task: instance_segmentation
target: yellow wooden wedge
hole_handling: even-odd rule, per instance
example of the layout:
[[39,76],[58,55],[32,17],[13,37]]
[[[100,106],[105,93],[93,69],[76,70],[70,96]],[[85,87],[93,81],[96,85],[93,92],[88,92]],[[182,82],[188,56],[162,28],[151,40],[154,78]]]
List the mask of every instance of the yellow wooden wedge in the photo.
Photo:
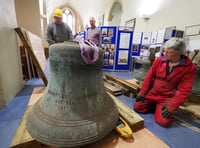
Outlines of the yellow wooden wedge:
[[133,137],[133,131],[132,130],[127,123],[122,117],[119,117],[119,119],[115,128],[115,129],[122,137],[127,138]]

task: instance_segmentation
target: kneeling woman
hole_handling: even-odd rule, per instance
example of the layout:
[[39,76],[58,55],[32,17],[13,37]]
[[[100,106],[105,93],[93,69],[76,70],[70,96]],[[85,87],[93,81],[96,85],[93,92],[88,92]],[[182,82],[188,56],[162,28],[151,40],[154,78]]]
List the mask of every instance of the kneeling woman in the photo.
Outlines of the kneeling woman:
[[154,62],[147,74],[144,81],[140,91],[137,95],[136,101],[133,105],[135,111],[142,113],[147,113],[155,107],[155,121],[159,124],[166,127],[171,125],[173,121],[173,112],[178,109],[181,104],[187,99],[191,92],[196,71],[196,67],[192,63],[190,59],[183,55],[186,47],[184,40],[180,38],[173,38],[169,40],[164,44],[164,56],[157,58]]

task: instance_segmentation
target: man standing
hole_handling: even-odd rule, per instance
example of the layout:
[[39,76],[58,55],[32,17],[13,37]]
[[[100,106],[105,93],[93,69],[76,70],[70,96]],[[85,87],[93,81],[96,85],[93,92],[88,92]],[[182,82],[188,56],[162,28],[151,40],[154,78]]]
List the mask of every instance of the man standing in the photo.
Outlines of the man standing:
[[56,43],[60,43],[65,41],[72,40],[72,32],[70,28],[67,24],[62,21],[62,10],[60,9],[55,9],[53,17],[54,19],[54,21],[48,24],[47,30],[46,33],[46,38],[50,46],[51,45]]
[[100,46],[101,42],[100,28],[99,30],[98,26],[97,28],[95,24],[96,22],[94,17],[90,17],[89,22],[90,22],[90,26],[91,26],[87,31],[87,40],[91,40],[93,42],[98,46]]

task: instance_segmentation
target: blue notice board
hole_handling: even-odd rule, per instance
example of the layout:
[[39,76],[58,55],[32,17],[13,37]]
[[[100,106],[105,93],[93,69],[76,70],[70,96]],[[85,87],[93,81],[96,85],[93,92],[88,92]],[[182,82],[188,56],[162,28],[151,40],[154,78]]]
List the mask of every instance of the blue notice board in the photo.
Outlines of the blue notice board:
[[117,70],[128,70],[130,69],[131,57],[132,44],[133,32],[133,28],[131,27],[125,27],[121,26],[119,27],[118,28],[117,42],[116,51],[115,65],[114,69]]
[[133,33],[132,46],[132,56],[140,56],[140,52],[142,39],[142,33],[140,32],[141,33],[135,32]]
[[101,45],[104,52],[103,53],[103,69],[112,70],[114,69],[116,54],[116,43],[117,27],[115,26],[102,26],[101,28],[100,26],[101,32],[101,37],[102,35],[101,41]]

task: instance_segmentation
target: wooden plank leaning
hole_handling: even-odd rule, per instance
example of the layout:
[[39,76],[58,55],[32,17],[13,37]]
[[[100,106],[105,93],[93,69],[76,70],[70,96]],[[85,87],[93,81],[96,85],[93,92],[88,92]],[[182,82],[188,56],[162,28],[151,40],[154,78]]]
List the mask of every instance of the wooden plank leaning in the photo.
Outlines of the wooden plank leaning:
[[117,108],[119,112],[119,113],[125,120],[128,124],[133,130],[134,131],[140,130],[140,129],[144,128],[144,119],[141,117],[135,112],[122,102],[117,98],[111,94],[112,93],[107,92],[110,96],[117,106]]
[[33,61],[33,63],[35,66],[38,74],[42,79],[45,85],[46,87],[48,82],[48,81],[44,73],[44,70],[46,66],[46,60],[44,54],[44,50],[42,46],[40,44],[39,40],[37,36],[29,32],[22,28],[15,28],[15,30],[17,33],[22,42],[27,50],[28,53]]

